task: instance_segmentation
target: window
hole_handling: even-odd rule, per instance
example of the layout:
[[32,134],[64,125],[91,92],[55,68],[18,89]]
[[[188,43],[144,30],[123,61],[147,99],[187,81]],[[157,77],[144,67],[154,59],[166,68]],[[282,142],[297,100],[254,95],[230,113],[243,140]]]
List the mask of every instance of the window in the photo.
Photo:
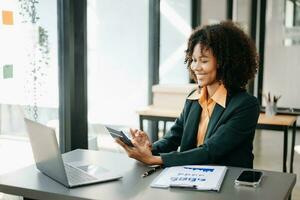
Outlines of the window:
[[[89,135],[89,146],[96,143],[93,135],[101,134],[101,130],[98,129],[98,124],[122,125],[128,127],[138,127],[138,116],[136,112],[137,109],[147,104],[148,64],[148,0],[133,0],[129,1],[117,0],[113,1],[109,0],[88,0],[87,20],[88,58],[88,113]],[[106,139],[103,137],[99,137],[100,143]],[[110,135],[106,135],[110,139]]]
[[160,84],[184,84],[189,82],[189,74],[186,66],[187,66],[184,62],[185,55],[185,51],[187,47],[187,42],[188,38],[192,31],[191,26],[191,1],[173,0],[161,0],[160,3],[160,55],[160,61],[159,72],[160,78],[159,80]]
[[[20,167],[27,162],[33,162],[32,157],[31,148],[29,145],[23,119],[25,117],[33,119],[41,123],[56,127],[58,127],[58,83],[57,34],[56,1],[49,1],[7,0],[0,0],[0,53],[1,57],[0,62],[0,153],[1,163],[0,173]],[[17,158],[22,157],[22,161],[17,159],[13,160],[9,158],[15,156]]]
[[[299,39],[299,31],[295,31],[292,35],[285,30],[286,24],[282,23],[285,17],[285,2],[281,1],[267,0],[267,12],[266,31],[264,68],[263,87],[263,91],[266,95],[269,91],[273,97],[273,95],[280,95],[282,96],[278,102],[278,107],[300,108],[300,95],[298,86],[300,85],[300,81],[299,77],[300,71],[299,64],[300,66],[299,54],[300,48],[299,44],[291,46],[285,46],[284,40],[290,39],[290,35],[295,39]],[[264,106],[266,101],[263,101]]]

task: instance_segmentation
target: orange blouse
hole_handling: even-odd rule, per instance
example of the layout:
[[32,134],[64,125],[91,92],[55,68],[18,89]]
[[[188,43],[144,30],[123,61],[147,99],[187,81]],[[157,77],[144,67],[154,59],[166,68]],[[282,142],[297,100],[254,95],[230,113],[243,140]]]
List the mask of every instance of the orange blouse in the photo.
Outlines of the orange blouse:
[[202,108],[198,129],[197,140],[197,146],[203,144],[208,125],[211,116],[216,103],[220,105],[225,108],[226,104],[227,91],[223,84],[221,84],[211,98],[209,100],[208,97],[207,88],[205,87],[202,88],[200,94],[196,91],[187,99],[194,100],[198,100],[199,103]]

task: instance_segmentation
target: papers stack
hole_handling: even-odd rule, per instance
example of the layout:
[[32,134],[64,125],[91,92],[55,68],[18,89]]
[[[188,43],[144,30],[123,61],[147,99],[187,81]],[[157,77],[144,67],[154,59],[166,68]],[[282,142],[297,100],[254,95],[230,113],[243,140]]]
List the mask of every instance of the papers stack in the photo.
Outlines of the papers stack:
[[171,167],[164,169],[159,176],[155,178],[153,182],[151,183],[151,187],[160,188],[176,187],[177,188],[188,188],[198,190],[210,190],[219,191],[225,175],[227,170],[227,166],[215,166],[193,165],[186,165],[188,166],[183,166]]

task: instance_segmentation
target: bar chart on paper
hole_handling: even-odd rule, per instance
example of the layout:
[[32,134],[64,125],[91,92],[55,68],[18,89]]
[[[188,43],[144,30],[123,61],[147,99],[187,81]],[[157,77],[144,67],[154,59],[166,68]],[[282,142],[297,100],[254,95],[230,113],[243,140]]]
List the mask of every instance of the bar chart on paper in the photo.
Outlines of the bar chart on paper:
[[177,188],[189,188],[199,190],[210,190],[219,191],[228,167],[222,166],[207,166],[193,165],[191,166],[183,166],[171,167],[164,169],[158,177],[151,183],[151,187],[162,188],[166,188],[170,187]]

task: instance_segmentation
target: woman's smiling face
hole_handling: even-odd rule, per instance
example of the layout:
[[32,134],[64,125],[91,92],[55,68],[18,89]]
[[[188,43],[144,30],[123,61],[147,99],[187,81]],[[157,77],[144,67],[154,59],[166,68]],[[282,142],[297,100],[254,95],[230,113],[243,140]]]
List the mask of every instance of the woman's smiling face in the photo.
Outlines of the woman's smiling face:
[[201,52],[201,46],[199,42],[194,48],[193,51],[192,58],[192,62],[190,66],[193,72],[194,72],[201,87],[212,85],[218,82],[217,77],[217,61],[211,50],[212,49],[203,48]]

